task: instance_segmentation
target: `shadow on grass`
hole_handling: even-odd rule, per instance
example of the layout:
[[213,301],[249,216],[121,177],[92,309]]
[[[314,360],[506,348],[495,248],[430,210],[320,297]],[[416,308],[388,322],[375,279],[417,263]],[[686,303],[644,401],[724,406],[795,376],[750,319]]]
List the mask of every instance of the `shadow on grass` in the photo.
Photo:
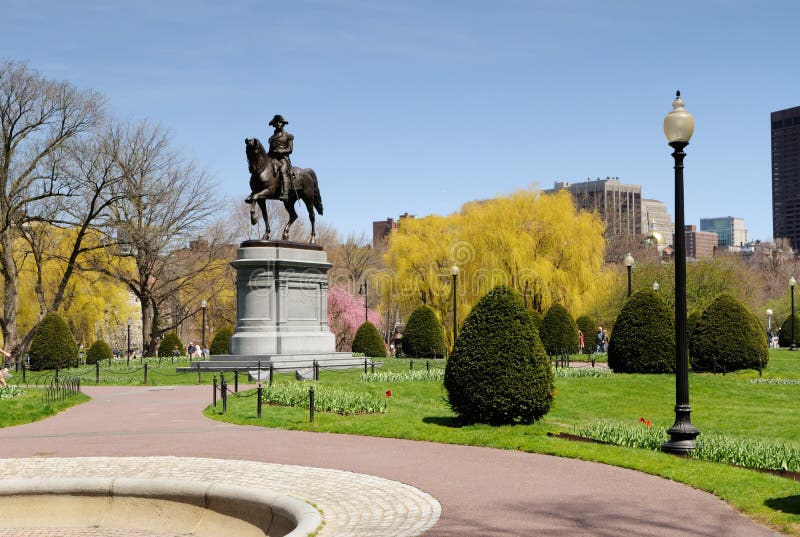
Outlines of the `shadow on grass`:
[[800,514],[800,494],[781,498],[775,498],[769,499],[764,502],[767,507],[779,511],[790,514]]
[[458,417],[450,416],[427,416],[429,417],[424,417],[422,421],[427,424],[439,425],[440,426],[452,428],[461,428],[465,425]]

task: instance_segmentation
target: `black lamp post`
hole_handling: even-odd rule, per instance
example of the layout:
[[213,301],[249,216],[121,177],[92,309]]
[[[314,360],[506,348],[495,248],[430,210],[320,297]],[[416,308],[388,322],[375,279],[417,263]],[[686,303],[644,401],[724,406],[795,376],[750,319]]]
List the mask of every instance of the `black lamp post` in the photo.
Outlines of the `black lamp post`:
[[205,352],[206,344],[205,334],[206,330],[206,314],[207,302],[204,298],[201,302],[202,316],[201,342],[201,350],[202,348],[201,354]]
[[794,351],[798,348],[795,343],[795,314],[794,295],[794,291],[796,280],[793,276],[790,278],[791,298],[791,341],[790,350]]
[[361,285],[359,290],[359,294],[363,294],[365,302],[364,306],[365,310],[365,322],[368,322],[368,282],[365,278],[365,281]]
[[630,252],[624,258],[625,265],[627,268],[627,281],[628,285],[627,292],[627,296],[630,297],[632,292],[632,268],[634,264],[634,259]]
[[694,129],[694,119],[684,107],[684,103],[677,91],[672,110],[664,120],[664,131],[670,145],[673,149],[675,188],[675,280],[676,389],[675,422],[668,432],[671,438],[661,446],[663,451],[675,454],[685,454],[695,449],[695,439],[699,433],[690,420],[691,409],[689,402],[687,332],[686,279],[686,257],[684,207],[683,163],[685,155],[684,149],[688,144]]
[[455,261],[451,267],[452,283],[453,307],[453,348],[454,348],[457,335],[457,278],[460,270]]
[[132,319],[130,316],[127,321],[127,347],[126,360],[129,365],[130,360],[131,348],[131,333]]

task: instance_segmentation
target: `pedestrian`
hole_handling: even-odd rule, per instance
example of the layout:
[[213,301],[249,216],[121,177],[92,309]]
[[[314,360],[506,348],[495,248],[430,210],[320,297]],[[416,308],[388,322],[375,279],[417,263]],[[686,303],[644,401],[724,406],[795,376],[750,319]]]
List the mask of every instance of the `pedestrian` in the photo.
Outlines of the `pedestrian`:
[[608,340],[607,333],[605,329],[603,329],[602,332],[602,352],[605,353],[607,352],[607,346]]
[[596,336],[596,352],[599,353],[603,352],[603,331],[602,327],[598,327],[598,330]]
[[584,340],[584,336],[580,328],[578,332],[579,336],[579,344],[580,354],[584,354],[584,345],[585,341]]

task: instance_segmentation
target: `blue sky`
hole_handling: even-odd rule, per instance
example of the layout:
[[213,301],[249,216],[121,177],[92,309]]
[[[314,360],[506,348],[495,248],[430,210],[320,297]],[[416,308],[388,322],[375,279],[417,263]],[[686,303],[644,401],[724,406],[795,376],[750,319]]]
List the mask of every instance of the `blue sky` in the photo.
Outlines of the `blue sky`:
[[661,126],[678,88],[697,124],[686,158],[686,222],[698,225],[702,217],[742,216],[752,239],[772,238],[769,112],[800,105],[797,32],[800,4],[794,1],[700,1],[681,3],[634,1],[425,1],[307,0],[243,2],[161,0],[157,2],[115,0],[78,2],[0,0],[0,58],[23,60],[49,78],[62,79],[105,93],[114,114],[126,119],[151,118],[172,130],[176,145],[208,169],[225,195],[243,198],[248,192],[243,138],[256,136],[266,141],[272,131],[266,124],[276,112],[287,118],[295,140],[293,164],[316,169],[325,205],[324,221],[342,232],[371,232],[371,222],[407,212],[418,215],[452,213],[465,202],[507,193],[534,183],[549,189],[554,181],[616,176],[623,182],[643,185],[643,196],[663,200],[674,214],[672,159]]

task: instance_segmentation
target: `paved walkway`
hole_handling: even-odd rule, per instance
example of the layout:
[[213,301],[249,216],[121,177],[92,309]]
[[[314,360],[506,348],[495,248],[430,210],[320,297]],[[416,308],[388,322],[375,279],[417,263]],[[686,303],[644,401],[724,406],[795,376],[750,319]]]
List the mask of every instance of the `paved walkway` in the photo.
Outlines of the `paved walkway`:
[[[200,412],[210,401],[210,386],[174,388],[90,387],[84,390],[93,400],[45,421],[0,430],[0,449],[3,457],[36,457],[22,461],[1,460],[3,471],[48,472],[63,465],[82,465],[88,461],[59,461],[53,457],[177,457],[181,459],[124,459],[102,463],[137,468],[174,468],[178,471],[203,471],[208,468],[238,472],[251,463],[269,463],[261,468],[265,471],[275,464],[354,472],[353,482],[373,476],[406,484],[413,497],[430,502],[428,494],[440,502],[442,514],[436,522],[436,512],[402,513],[395,507],[403,503],[386,492],[361,492],[340,488],[333,492],[360,512],[372,503],[393,506],[380,514],[380,521],[369,517],[357,522],[346,521],[336,532],[327,523],[319,535],[396,536],[385,528],[399,519],[416,521],[422,525],[406,534],[439,537],[492,536],[687,536],[770,537],[778,534],[745,518],[714,496],[674,482],[628,470],[583,461],[494,449],[378,438],[278,430],[226,424],[206,419]],[[299,481],[290,484],[296,497],[312,501],[324,488]],[[223,460],[186,462],[185,456]],[[337,513],[325,511],[326,522]]]

